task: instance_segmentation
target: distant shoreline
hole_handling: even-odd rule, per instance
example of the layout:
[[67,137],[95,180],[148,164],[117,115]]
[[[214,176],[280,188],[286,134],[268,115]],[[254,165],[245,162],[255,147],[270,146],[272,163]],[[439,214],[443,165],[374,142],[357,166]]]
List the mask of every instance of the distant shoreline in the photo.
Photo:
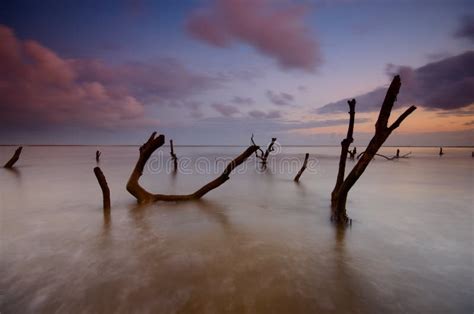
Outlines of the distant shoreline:
[[[137,147],[142,146],[137,144],[0,144],[0,147],[15,147],[19,146],[32,147],[100,147]],[[439,145],[426,145],[428,146],[420,145],[386,145],[385,147],[389,147],[393,148],[400,147],[427,148],[437,148],[441,146],[444,148],[474,148],[474,145],[470,146],[461,146]],[[207,145],[173,145],[176,147],[246,147],[249,145]],[[340,147],[340,145],[284,145],[284,147],[292,147],[296,148],[303,147]],[[359,145],[359,147],[366,147],[366,145]],[[167,144],[163,147],[170,147]]]

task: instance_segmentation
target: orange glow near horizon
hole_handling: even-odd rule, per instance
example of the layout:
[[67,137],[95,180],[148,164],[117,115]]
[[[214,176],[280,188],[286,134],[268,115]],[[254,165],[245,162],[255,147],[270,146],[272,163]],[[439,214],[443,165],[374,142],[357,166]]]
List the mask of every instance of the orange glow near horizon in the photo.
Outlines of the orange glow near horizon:
[[[418,133],[441,132],[448,132],[463,131],[473,129],[474,125],[470,124],[474,119],[474,115],[466,113],[474,111],[474,104],[459,113],[459,115],[451,114],[446,114],[441,110],[429,110],[419,107],[403,122],[397,130],[400,133]],[[322,133],[345,133],[347,129],[347,125],[339,125],[335,126],[330,126],[313,128],[299,129],[294,129],[290,131],[296,133],[308,135]],[[378,116],[378,112],[368,113],[362,113],[358,114],[356,110],[356,120],[362,118],[371,120],[368,122],[360,123],[356,123],[355,128],[355,132],[373,132],[375,123]],[[406,108],[394,110],[391,115],[390,123],[400,116]],[[348,119],[348,115],[340,113],[330,116],[334,119]]]

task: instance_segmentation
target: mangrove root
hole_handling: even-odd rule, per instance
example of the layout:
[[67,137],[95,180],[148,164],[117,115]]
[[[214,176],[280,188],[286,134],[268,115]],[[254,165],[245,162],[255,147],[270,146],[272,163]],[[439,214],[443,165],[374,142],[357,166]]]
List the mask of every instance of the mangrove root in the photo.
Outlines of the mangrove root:
[[210,191],[218,187],[228,180],[232,170],[240,165],[257,150],[260,148],[255,145],[249,147],[240,155],[228,164],[221,175],[214,180],[205,185],[198,190],[191,194],[177,195],[153,194],[144,189],[139,183],[139,180],[143,173],[144,167],[153,152],[164,144],[165,139],[164,135],[156,136],[156,132],[153,132],[147,142],[142,145],[139,150],[139,158],[131,174],[126,186],[127,191],[133,195],[137,200],[138,203],[146,203],[160,201],[181,201],[198,199],[200,198]]

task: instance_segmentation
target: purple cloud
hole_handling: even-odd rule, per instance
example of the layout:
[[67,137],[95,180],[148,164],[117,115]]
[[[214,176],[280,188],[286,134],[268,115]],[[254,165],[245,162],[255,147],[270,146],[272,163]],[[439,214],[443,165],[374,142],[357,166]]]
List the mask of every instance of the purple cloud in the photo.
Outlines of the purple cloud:
[[462,17],[459,27],[454,34],[455,37],[468,39],[472,42],[474,42],[474,15],[467,15]]
[[321,55],[318,42],[305,26],[303,22],[303,17],[307,12],[308,6],[293,4],[284,5],[270,0],[255,0],[251,1],[241,0],[216,0],[211,2],[210,6],[194,11],[189,18],[186,26],[189,33],[195,38],[214,46],[224,48],[235,42],[242,42],[254,47],[258,52],[276,59],[280,67],[299,69],[307,71],[314,71],[321,63]]
[[226,117],[231,116],[235,114],[240,113],[239,109],[237,107],[230,105],[215,103],[211,105],[215,110],[221,114],[221,115]]
[[293,104],[294,98],[291,94],[285,93],[284,92],[280,93],[276,93],[270,90],[266,90],[266,95],[270,101],[274,104],[278,106],[290,106]]
[[258,119],[276,119],[281,118],[281,112],[277,110],[272,110],[267,113],[263,111],[257,110],[253,110],[249,112],[248,111],[248,115],[253,118]]
[[[402,81],[402,87],[395,107],[401,107],[410,104],[415,104],[430,109],[454,110],[469,106],[474,103],[474,51],[468,51],[462,54],[431,63],[416,69],[405,66],[400,66],[388,65],[387,70],[388,75],[400,74]],[[378,111],[386,93],[386,87],[380,87],[368,93],[356,96],[358,112],[369,112]],[[343,99],[316,109],[316,112],[321,114],[347,111],[347,99]]]
[[[99,60],[81,59],[67,59],[63,58],[50,49],[35,41],[18,39],[11,28],[0,25],[0,109],[2,113],[0,120],[2,127],[49,126],[72,126],[76,125],[99,128],[156,126],[159,122],[145,114],[147,104],[164,105],[171,101],[183,99],[188,96],[218,85],[219,81],[214,78],[193,73],[174,60],[168,60],[154,64],[132,63],[111,66]],[[198,110],[194,107],[190,110],[197,114]]]
[[241,105],[250,105],[254,104],[254,100],[253,99],[249,97],[244,97],[236,96],[230,101],[234,103],[234,104]]

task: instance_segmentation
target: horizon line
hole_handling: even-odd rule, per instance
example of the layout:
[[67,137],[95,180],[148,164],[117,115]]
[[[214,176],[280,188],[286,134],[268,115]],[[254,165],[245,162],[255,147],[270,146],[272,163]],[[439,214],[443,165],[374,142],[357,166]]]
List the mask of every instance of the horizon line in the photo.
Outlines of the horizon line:
[[[21,146],[30,147],[95,147],[99,146],[106,147],[138,147],[143,145],[141,144],[0,144],[0,147],[8,147],[12,146],[15,147]],[[459,148],[474,148],[474,145],[385,145],[381,147],[388,147],[392,148],[399,147],[434,148],[442,147]],[[172,145],[175,147],[247,147],[250,145],[243,145],[209,144],[181,144],[179,145]],[[315,145],[296,145],[289,144],[283,146],[286,147],[340,147],[340,145],[327,144]],[[170,147],[169,143],[161,146],[164,147]],[[365,145],[361,145],[358,147],[365,147],[369,144]]]

